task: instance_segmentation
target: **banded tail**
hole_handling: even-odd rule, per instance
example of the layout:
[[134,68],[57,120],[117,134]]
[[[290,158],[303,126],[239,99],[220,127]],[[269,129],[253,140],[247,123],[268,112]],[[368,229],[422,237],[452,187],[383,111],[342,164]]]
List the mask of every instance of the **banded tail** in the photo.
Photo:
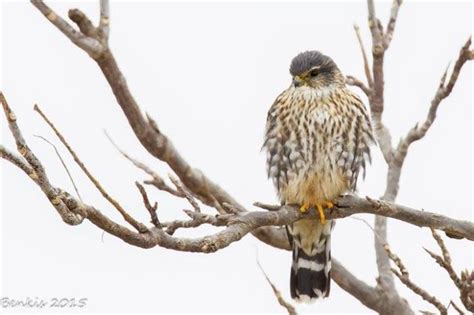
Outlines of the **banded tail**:
[[311,303],[317,300],[315,299],[328,297],[330,290],[331,252],[330,247],[330,237],[331,231],[334,225],[334,221],[329,220],[323,225],[319,221],[312,219],[304,219],[298,221],[287,227],[287,229],[292,246],[293,256],[290,278],[290,287],[291,297],[299,302]]

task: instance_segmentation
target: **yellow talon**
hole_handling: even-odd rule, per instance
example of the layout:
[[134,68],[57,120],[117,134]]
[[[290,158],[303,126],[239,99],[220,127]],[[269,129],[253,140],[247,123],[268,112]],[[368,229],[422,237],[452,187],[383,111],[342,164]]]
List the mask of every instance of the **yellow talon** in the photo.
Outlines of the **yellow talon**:
[[320,216],[320,221],[322,225],[326,224],[326,220],[322,205],[318,203],[317,205],[316,203],[316,207],[318,211]]
[[331,209],[334,208],[334,204],[330,201],[325,201],[322,203],[327,209]]
[[300,208],[300,212],[305,213],[307,212],[310,207],[311,206],[307,203],[304,203]]

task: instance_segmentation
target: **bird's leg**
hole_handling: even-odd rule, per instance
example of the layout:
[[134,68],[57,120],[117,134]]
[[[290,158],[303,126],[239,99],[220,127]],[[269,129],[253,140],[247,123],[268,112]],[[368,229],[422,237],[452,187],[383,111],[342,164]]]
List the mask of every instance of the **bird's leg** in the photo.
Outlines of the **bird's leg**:
[[318,211],[320,216],[320,221],[322,225],[326,224],[326,220],[322,205],[319,203],[315,205],[317,206],[316,207]]

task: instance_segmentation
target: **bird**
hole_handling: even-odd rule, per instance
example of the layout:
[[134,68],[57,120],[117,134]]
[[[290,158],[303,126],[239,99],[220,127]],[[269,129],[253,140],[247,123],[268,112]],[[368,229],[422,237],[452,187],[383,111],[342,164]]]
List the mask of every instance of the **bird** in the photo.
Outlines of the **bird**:
[[290,86],[280,93],[268,111],[265,130],[265,139],[262,147],[266,152],[267,175],[272,181],[282,205],[298,205],[300,211],[305,213],[311,209],[318,210],[319,219],[304,218],[286,226],[289,241],[292,248],[292,264],[290,272],[290,289],[291,297],[298,302],[309,303],[329,296],[330,288],[331,254],[330,246],[332,230],[335,224],[334,220],[325,219],[324,209],[333,209],[337,198],[342,195],[355,192],[359,174],[362,172],[365,178],[366,167],[371,161],[370,146],[375,143],[369,114],[360,98],[346,86],[345,77],[331,58],[318,51],[304,51],[292,59],[289,70],[292,78]]

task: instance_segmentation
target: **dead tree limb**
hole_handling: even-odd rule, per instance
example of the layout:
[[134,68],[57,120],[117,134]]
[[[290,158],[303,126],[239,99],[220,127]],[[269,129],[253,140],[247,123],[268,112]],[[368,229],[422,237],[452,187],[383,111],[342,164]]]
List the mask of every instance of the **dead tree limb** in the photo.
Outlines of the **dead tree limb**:
[[425,290],[420,287],[416,284],[410,279],[408,270],[407,270],[402,261],[398,256],[391,251],[389,246],[386,244],[385,249],[390,260],[394,262],[398,269],[391,268],[392,273],[396,275],[399,280],[407,287],[426,301],[435,306],[442,315],[447,315],[447,308],[434,296],[429,293]]

